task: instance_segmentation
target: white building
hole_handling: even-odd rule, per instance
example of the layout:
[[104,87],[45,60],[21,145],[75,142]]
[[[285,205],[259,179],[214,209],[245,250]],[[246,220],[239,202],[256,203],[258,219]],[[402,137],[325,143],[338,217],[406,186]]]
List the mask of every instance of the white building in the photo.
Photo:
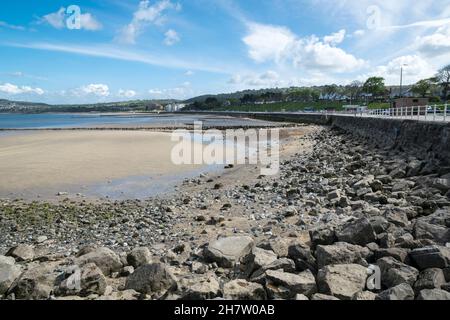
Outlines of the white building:
[[185,105],[187,104],[182,104],[172,103],[174,104],[170,104],[166,105],[165,110],[167,112],[175,112],[179,111],[187,106]]

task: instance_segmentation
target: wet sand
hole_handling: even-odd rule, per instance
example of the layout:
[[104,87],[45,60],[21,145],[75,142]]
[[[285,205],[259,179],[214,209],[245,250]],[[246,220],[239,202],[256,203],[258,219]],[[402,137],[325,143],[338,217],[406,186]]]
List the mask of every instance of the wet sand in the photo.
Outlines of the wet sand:
[[41,132],[19,132],[15,134],[4,135],[0,137],[0,197],[41,195],[47,197],[58,192],[80,192],[97,187],[101,189],[108,185],[115,189],[120,188],[121,184],[130,185],[126,179],[131,177],[136,183],[136,187],[148,188],[151,184],[150,178],[156,179],[168,175],[172,177],[185,174],[201,169],[198,165],[174,165],[171,160],[171,151],[176,142],[171,142],[171,135],[167,133],[140,131],[43,131]]

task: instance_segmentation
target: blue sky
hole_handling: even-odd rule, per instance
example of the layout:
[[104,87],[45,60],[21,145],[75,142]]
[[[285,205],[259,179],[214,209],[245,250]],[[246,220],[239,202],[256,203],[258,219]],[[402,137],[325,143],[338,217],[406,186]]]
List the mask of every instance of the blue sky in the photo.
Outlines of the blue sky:
[[[399,0],[395,1],[367,0],[241,0],[113,0],[109,1],[91,0],[56,1],[52,0],[3,1],[0,13],[0,98],[57,103],[83,103],[156,98],[173,98],[182,99],[206,93],[232,92],[237,90],[276,87],[319,85],[334,83],[344,84],[376,75],[385,77],[388,84],[399,83],[400,66],[404,65],[406,84],[431,76],[440,68],[450,62],[450,0]],[[81,12],[76,21],[69,9],[77,5]]]

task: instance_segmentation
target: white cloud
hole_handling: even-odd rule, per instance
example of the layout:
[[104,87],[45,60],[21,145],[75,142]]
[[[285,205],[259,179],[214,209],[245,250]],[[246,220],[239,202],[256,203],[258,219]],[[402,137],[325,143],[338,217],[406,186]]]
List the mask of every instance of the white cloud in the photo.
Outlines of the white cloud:
[[354,71],[364,66],[365,61],[354,56],[335,46],[337,44],[343,41],[345,36],[345,29],[326,37],[324,41],[322,41],[314,35],[306,38],[299,38],[286,27],[266,25],[251,23],[248,26],[248,35],[242,39],[247,46],[249,51],[249,56],[256,62],[274,62],[279,65],[288,64],[297,68],[303,68],[309,70],[318,70],[336,72],[345,72]]
[[395,85],[400,83],[400,78],[401,68],[403,65],[403,71],[404,83],[411,84],[423,79],[432,77],[436,72],[435,68],[429,64],[426,60],[417,55],[407,55],[398,57],[390,61],[385,65],[378,66],[373,71],[366,75],[361,76],[362,81],[371,76],[379,76],[384,77],[388,85]]
[[133,90],[126,90],[120,89],[118,93],[119,98],[120,97],[127,98],[131,98],[136,96],[137,94],[137,92]]
[[46,92],[43,89],[39,88],[35,88],[28,86],[19,86],[12,84],[8,83],[4,83],[6,84],[0,85],[0,92],[1,92],[12,95],[27,94],[33,94],[42,95]]
[[86,30],[93,31],[99,30],[103,27],[101,23],[94,17],[89,13],[84,13],[86,14],[81,14],[80,18],[81,24],[81,28]]
[[189,70],[187,71],[186,71],[184,75],[187,76],[193,76],[195,73],[193,71]]
[[280,86],[284,84],[284,82],[280,80],[280,75],[274,71],[270,70],[266,72],[261,74],[234,75],[228,82],[229,84],[236,85],[243,85],[255,87],[271,87]]
[[249,50],[249,56],[257,62],[264,62],[270,60],[280,61],[285,51],[295,43],[296,37],[289,29],[284,27],[252,23],[248,25],[248,35],[242,39],[245,44],[246,44]]
[[421,36],[417,37],[416,42],[417,47],[420,52],[429,57],[434,57],[439,56],[445,54],[450,54],[450,24],[439,27],[433,34],[425,36]]
[[65,18],[66,8],[62,7],[56,12],[52,13],[46,15],[42,17],[42,21],[43,21],[49,24],[53,27],[57,29],[61,29],[65,27]]
[[233,72],[230,70],[233,66],[229,64],[219,64],[215,62],[208,62],[207,59],[203,59],[201,63],[195,62],[190,62],[186,59],[182,59],[166,56],[152,56],[146,52],[134,50],[124,50],[124,48],[108,45],[97,45],[93,44],[88,46],[83,46],[71,44],[36,43],[35,43],[31,43],[27,44],[8,44],[9,46],[21,48],[27,48],[39,50],[43,50],[57,52],[63,52],[96,57],[100,57],[126,61],[130,61],[170,68],[198,70],[222,74],[229,74]]
[[325,36],[323,40],[325,42],[323,43],[329,44],[333,46],[337,45],[343,42],[345,38],[346,34],[346,30],[343,29],[338,32],[332,34],[328,36]]
[[167,46],[171,46],[177,43],[181,40],[179,35],[175,30],[171,29],[165,33],[164,45],[165,43]]
[[8,23],[4,21],[0,21],[0,28],[2,27],[7,28],[13,30],[23,31],[27,29],[24,26],[14,25]]
[[[62,7],[56,12],[52,13],[46,15],[42,17],[40,21],[48,24],[57,29],[62,29],[66,27],[66,20],[68,16],[66,14],[66,8]],[[81,29],[89,30],[90,31],[94,31],[102,29],[102,24],[93,16],[89,13],[81,13],[80,18]]]
[[103,84],[90,84],[75,90],[75,94],[78,95],[92,95],[100,97],[106,97],[110,95],[109,87],[107,85]]
[[150,1],[146,0],[142,0],[139,4],[138,10],[134,13],[132,21],[122,29],[120,33],[117,38],[118,41],[125,43],[131,44],[135,44],[137,37],[142,33],[144,28],[148,25],[153,24],[159,25],[163,23],[165,18],[164,13],[169,10],[177,10],[177,11],[181,9],[181,5],[173,3],[169,0],[162,0],[150,6]]

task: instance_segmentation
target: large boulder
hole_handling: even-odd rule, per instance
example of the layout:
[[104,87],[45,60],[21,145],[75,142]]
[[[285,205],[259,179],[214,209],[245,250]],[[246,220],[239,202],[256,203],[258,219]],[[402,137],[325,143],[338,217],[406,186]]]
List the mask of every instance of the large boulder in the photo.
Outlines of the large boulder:
[[277,255],[272,251],[267,250],[256,247],[253,247],[252,253],[242,259],[242,264],[245,266],[245,270],[248,275],[251,275],[255,271],[260,269],[272,263],[277,260]]
[[320,269],[327,265],[340,264],[350,264],[354,263],[363,265],[364,266],[369,266],[365,259],[365,257],[369,254],[368,249],[359,246],[346,243],[339,242],[332,245],[326,246],[318,245],[315,253],[318,266],[319,270]]
[[164,264],[160,263],[152,263],[140,267],[132,274],[127,278],[125,288],[134,290],[143,294],[159,294],[163,295],[172,290],[176,289],[177,285],[176,279]]
[[290,245],[288,250],[289,256],[295,262],[297,270],[302,271],[309,270],[315,273],[317,272],[317,265],[316,260],[311,251],[310,247],[305,244],[301,243],[295,243]]
[[420,272],[415,268],[405,264],[391,257],[385,257],[378,260],[376,264],[380,267],[381,273],[381,277],[382,285],[388,288],[396,286],[403,283],[407,283],[411,286],[413,286]]
[[35,255],[35,253],[34,248],[28,245],[19,245],[9,250],[6,255],[12,257],[16,259],[16,261],[30,261],[34,259]]
[[115,272],[120,271],[123,266],[119,256],[111,250],[107,248],[102,247],[89,252],[89,253],[80,256],[75,259],[74,264],[81,266],[86,264],[93,263],[103,272],[105,276],[108,276]]
[[[17,278],[21,275],[22,269],[19,265],[12,264],[6,263],[2,264],[0,260],[0,296],[6,293],[11,286]],[[4,262],[8,261],[5,258]]]
[[340,242],[345,242],[358,245],[363,246],[367,245],[368,243],[375,242],[376,238],[375,232],[372,226],[367,218],[362,218],[355,221],[350,222],[345,225],[339,230],[338,229],[336,233],[337,237]]
[[235,280],[229,282],[224,285],[223,291],[223,295],[224,299],[229,300],[267,300],[267,295],[262,285],[255,283],[249,282],[243,279],[239,279]]
[[417,300],[425,300],[438,301],[442,300],[446,301],[450,300],[450,292],[445,291],[440,289],[423,289],[419,294],[417,298]]
[[315,279],[313,274],[308,270],[303,272],[299,274],[295,274],[278,271],[268,270],[266,273],[266,287],[270,297],[274,299],[290,299],[294,298],[298,294],[303,294],[309,297],[317,292],[317,287]]
[[128,264],[136,268],[146,264],[150,264],[152,261],[152,256],[150,250],[146,247],[142,247],[140,248],[136,248],[131,251],[127,256],[127,260]]
[[66,272],[66,278],[62,281],[57,290],[57,295],[68,296],[76,295],[81,296],[88,296],[92,294],[102,295],[106,292],[107,282],[106,278],[101,270],[93,263],[89,263],[79,268],[76,266],[69,268]]
[[190,279],[186,279],[179,284],[180,288],[183,292],[183,299],[190,300],[206,300],[215,298],[219,296],[220,292],[220,287],[219,283],[213,275],[210,275],[202,277],[197,277]]
[[403,283],[396,286],[386,290],[382,292],[378,295],[377,300],[414,300],[415,295],[414,291],[410,285],[406,283]]
[[418,278],[414,285],[414,291],[419,292],[424,289],[441,289],[441,286],[445,284],[446,282],[442,269],[435,268],[431,268],[423,271],[420,273]]
[[221,238],[209,244],[205,251],[205,256],[209,261],[217,262],[219,266],[226,268],[230,268],[234,266],[242,258],[250,254],[254,246],[254,242],[252,238],[247,236],[235,236],[233,237]]
[[294,261],[290,259],[286,258],[282,258],[275,261],[270,264],[265,266],[258,270],[254,272],[250,279],[251,282],[256,282],[261,284],[265,284],[265,275],[266,271],[271,270],[281,270],[284,272],[290,273],[294,273],[296,269]]
[[19,277],[14,283],[8,292],[8,293],[14,293],[17,299],[26,300],[45,300],[49,298],[56,285],[58,277],[60,276],[60,272],[56,271],[58,267],[58,263],[48,262],[50,263],[43,263],[38,265],[32,266]]
[[450,266],[450,248],[438,246],[429,246],[427,247],[419,248],[412,250],[409,254],[410,258],[419,269],[420,270],[431,268],[438,268],[442,269],[446,268]]
[[318,271],[317,281],[319,292],[324,294],[331,295],[340,299],[347,300],[351,300],[354,296],[357,293],[364,290],[368,276],[367,272],[367,268],[357,264],[348,264],[344,265],[329,265]]

